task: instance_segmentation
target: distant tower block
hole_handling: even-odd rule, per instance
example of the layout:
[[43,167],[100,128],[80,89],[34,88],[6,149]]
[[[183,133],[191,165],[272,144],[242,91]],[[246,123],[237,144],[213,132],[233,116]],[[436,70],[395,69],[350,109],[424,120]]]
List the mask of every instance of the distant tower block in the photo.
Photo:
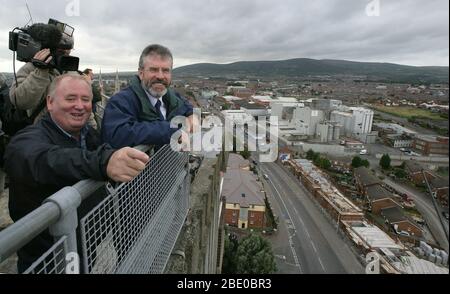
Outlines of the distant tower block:
[[103,82],[101,69],[100,68],[99,75],[99,87],[102,99],[102,104],[105,108],[107,102],[105,97],[104,94],[104,87]]
[[119,92],[120,90],[120,81],[119,79],[118,70],[116,70],[115,85],[115,87],[114,94]]

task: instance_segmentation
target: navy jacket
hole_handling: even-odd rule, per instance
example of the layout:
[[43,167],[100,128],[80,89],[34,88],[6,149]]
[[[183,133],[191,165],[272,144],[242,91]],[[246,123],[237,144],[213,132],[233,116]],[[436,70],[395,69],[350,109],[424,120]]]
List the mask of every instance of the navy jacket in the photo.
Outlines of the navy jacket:
[[140,145],[155,145],[159,146],[169,144],[171,136],[178,130],[170,128],[170,120],[177,116],[183,116],[187,117],[193,114],[193,109],[189,102],[177,93],[170,89],[163,99],[167,109],[167,119],[164,121],[160,119],[155,108],[151,104],[138,76],[134,76],[130,86],[111,97],[105,109],[102,124],[102,140],[115,148],[120,148],[128,146],[134,147]]
[[[102,145],[100,138],[96,131],[89,127],[86,137],[86,149],[82,149],[79,142],[63,133],[56,125],[47,114],[35,125],[30,126],[20,131],[7,146],[5,154],[5,169],[10,179],[9,192],[9,205],[10,215],[13,220],[17,221],[41,205],[45,199],[66,186],[71,186],[84,179],[107,180],[106,168],[109,160],[115,150],[106,144]],[[48,249],[53,245],[53,240],[47,229],[18,251],[19,260],[18,265],[19,272],[23,272],[27,268]],[[78,210],[80,218],[102,200],[103,192],[92,196],[82,203]]]

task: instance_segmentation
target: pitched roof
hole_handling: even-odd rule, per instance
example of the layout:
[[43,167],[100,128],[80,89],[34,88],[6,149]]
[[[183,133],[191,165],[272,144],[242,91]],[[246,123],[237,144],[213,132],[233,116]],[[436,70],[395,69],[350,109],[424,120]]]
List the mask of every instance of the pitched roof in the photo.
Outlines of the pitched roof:
[[226,203],[238,204],[242,207],[250,207],[250,205],[258,205],[265,206],[263,188],[260,182],[256,181],[256,177],[254,176],[252,172],[238,169],[232,169],[227,171],[225,175],[224,180],[222,195],[226,197]]
[[367,189],[367,195],[369,199],[374,200],[378,200],[385,199],[387,198],[392,199],[393,194],[381,186],[379,185],[372,185],[374,186],[369,186]]
[[397,207],[394,207],[390,208],[382,209],[382,214],[391,224],[403,221],[408,220],[404,214],[401,208]]
[[436,177],[430,181],[430,185],[434,188],[440,189],[441,188],[448,188],[449,186],[449,179],[447,176],[446,178],[442,177]]
[[230,153],[229,156],[228,161],[227,170],[236,169],[242,169],[249,168],[249,161],[244,159],[242,156],[234,153]]
[[370,172],[370,170],[364,167],[361,167],[354,169],[354,173],[360,180],[363,186],[368,186],[380,183],[380,180],[374,175]]

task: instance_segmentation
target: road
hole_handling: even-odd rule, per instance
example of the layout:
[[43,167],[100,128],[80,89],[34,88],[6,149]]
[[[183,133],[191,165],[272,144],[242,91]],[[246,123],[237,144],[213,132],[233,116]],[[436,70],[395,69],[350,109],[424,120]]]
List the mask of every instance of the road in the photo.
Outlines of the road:
[[352,251],[336,232],[336,227],[331,225],[307,193],[309,193],[296,178],[275,163],[259,163],[260,171],[268,175],[265,186],[274,211],[280,217],[280,224],[279,233],[285,236],[284,240],[277,240],[273,246],[275,255],[279,258],[278,263],[280,272],[311,274],[355,274],[364,272],[363,268]]
[[[434,237],[441,247],[449,253],[449,243],[443,228],[440,222],[440,217],[437,213],[429,196],[407,186],[400,183],[395,182],[388,178],[384,178],[384,182],[399,192],[408,194],[412,197],[415,203],[417,208],[422,215]],[[445,222],[446,230],[449,230],[448,222]]]

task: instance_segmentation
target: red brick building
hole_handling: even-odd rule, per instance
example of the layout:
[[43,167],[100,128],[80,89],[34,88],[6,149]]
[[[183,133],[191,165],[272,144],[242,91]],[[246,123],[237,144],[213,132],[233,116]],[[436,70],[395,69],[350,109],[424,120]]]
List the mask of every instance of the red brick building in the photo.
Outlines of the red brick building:
[[424,135],[416,136],[413,143],[413,148],[420,153],[425,156],[434,156],[438,155],[442,156],[449,155],[449,137],[439,137]]
[[222,194],[225,199],[226,206],[224,215],[225,223],[231,226],[243,229],[252,228],[265,228],[266,224],[265,211],[266,213],[265,198],[265,194],[261,182],[257,181],[256,177],[249,169],[249,164],[248,160],[244,160],[240,155],[234,154],[230,154],[228,161],[227,172],[225,173]]

